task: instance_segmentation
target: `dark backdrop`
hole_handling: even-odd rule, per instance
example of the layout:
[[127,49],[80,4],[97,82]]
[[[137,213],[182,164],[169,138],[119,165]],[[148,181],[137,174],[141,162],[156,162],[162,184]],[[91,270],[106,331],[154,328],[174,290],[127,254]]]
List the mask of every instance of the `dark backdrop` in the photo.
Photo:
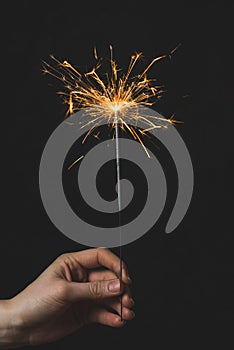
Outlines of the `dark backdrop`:
[[205,339],[209,342],[220,334],[224,342],[233,330],[233,273],[234,269],[232,216],[233,174],[233,84],[233,6],[215,1],[200,5],[194,2],[169,1],[139,2],[115,2],[102,1],[93,3],[74,1],[9,1],[1,15],[6,24],[2,33],[3,37],[1,55],[4,60],[2,66],[2,108],[6,110],[1,119],[1,132],[3,141],[1,170],[2,180],[1,200],[2,204],[2,225],[0,245],[1,298],[11,297],[27,285],[60,253],[87,248],[68,239],[52,225],[43,208],[39,194],[38,177],[39,163],[43,148],[50,134],[63,119],[65,109],[56,93],[58,84],[41,74],[41,59],[47,60],[51,52],[61,59],[68,59],[84,70],[91,66],[93,45],[104,56],[108,54],[108,45],[113,44],[119,66],[126,66],[130,54],[136,51],[142,51],[147,59],[169,51],[178,44],[182,44],[170,63],[167,59],[151,70],[167,88],[168,92],[155,109],[166,116],[176,112],[176,117],[184,122],[177,127],[190,152],[195,172],[195,185],[193,199],[186,217],[172,235],[164,235],[164,223],[160,222],[147,234],[135,242],[124,247],[124,256],[133,279],[132,291],[135,301],[136,318],[122,330],[118,330],[97,326],[91,326],[58,342],[38,348],[58,349],[93,348],[95,341],[98,347],[105,349],[139,345],[152,346],[168,349],[185,343],[189,349],[196,340],[201,344]]

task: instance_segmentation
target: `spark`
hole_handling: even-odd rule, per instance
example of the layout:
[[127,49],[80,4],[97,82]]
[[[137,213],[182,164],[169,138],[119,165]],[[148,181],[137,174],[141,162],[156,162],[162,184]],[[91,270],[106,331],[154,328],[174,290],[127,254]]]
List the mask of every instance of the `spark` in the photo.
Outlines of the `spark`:
[[71,170],[72,167],[81,160],[84,156],[83,155],[81,156],[72,163],[68,168],[68,170]]
[[[71,115],[83,108],[89,117],[89,121],[82,125],[81,120],[81,127],[88,126],[90,127],[84,138],[83,142],[95,131],[104,119],[112,127],[114,136],[116,122],[123,131],[129,132],[134,139],[139,141],[149,158],[149,153],[144,145],[143,137],[147,131],[159,128],[167,128],[169,124],[173,124],[178,122],[172,118],[160,118],[155,116],[145,115],[141,114],[139,106],[151,106],[158,99],[160,99],[165,91],[164,86],[155,84],[156,79],[151,79],[147,77],[148,72],[156,62],[172,55],[176,51],[180,44],[167,55],[163,55],[153,58],[139,75],[132,73],[143,56],[142,52],[137,52],[130,57],[129,64],[125,73],[120,69],[113,57],[113,47],[109,46],[110,52],[109,63],[110,67],[109,72],[104,74],[100,72],[103,65],[103,61],[99,56],[95,46],[93,52],[96,64],[92,69],[85,73],[82,73],[66,60],[61,62],[51,54],[51,58],[55,64],[50,64],[44,61],[42,62],[44,72],[60,80],[63,84],[65,90],[57,92],[64,97],[64,103],[68,105],[66,116]],[[146,127],[142,130],[138,130],[137,127],[138,121]]]
[[172,59],[172,55],[177,51],[182,44],[180,43],[172,50],[171,51],[169,54],[170,61]]
[[100,136],[100,131],[98,132],[92,136],[98,140],[100,140],[99,134]]

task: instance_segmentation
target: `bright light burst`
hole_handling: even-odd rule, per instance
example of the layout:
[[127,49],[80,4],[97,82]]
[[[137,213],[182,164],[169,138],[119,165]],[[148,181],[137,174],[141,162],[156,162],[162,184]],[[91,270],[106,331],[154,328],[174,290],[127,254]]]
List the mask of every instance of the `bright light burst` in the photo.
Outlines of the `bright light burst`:
[[[64,101],[68,106],[66,116],[71,115],[80,109],[84,109],[89,117],[89,121],[85,125],[81,125],[81,128],[88,125],[90,127],[83,140],[83,143],[91,133],[92,134],[104,118],[114,131],[117,123],[123,131],[128,131],[134,139],[140,142],[148,156],[150,156],[143,142],[142,137],[147,131],[158,128],[167,128],[168,124],[172,124],[176,122],[173,117],[167,118],[152,116],[146,116],[140,112],[139,106],[151,106],[156,100],[160,98],[165,91],[163,86],[155,84],[156,79],[149,79],[147,73],[154,63],[164,58],[171,56],[179,46],[172,50],[170,54],[156,57],[146,66],[140,74],[133,75],[134,68],[142,57],[142,53],[136,53],[132,55],[126,72],[119,69],[113,57],[113,49],[110,45],[110,73],[101,74],[100,71],[104,61],[98,57],[96,48],[94,48],[94,57],[96,61],[96,65],[88,73],[81,73],[72,65],[67,61],[61,62],[51,54],[55,66],[43,61],[43,71],[60,80],[64,86],[64,90],[57,93],[64,96]],[[136,128],[139,121],[146,126],[144,130]]]

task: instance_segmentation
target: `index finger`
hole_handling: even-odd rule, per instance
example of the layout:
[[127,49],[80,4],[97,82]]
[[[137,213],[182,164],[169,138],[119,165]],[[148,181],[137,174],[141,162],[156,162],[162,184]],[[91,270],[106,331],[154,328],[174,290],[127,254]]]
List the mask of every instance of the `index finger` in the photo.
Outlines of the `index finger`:
[[[120,278],[121,276],[120,261],[119,257],[106,248],[96,248],[92,249],[89,249],[78,252],[72,253],[72,254],[79,263],[80,264],[85,268],[91,269],[94,268],[100,267],[104,267],[112,271],[116,274],[116,276]],[[131,281],[127,270],[126,265],[122,260],[122,279],[124,283],[129,284]]]

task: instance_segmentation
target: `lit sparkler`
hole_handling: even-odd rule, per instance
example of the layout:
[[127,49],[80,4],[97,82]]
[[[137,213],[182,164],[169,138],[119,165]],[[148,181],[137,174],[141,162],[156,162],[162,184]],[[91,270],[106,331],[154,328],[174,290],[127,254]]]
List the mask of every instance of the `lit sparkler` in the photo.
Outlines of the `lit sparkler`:
[[[178,49],[179,45],[167,55],[162,55],[155,58],[146,66],[140,74],[133,75],[134,68],[142,57],[142,53],[136,53],[132,55],[127,69],[125,73],[121,72],[113,58],[113,49],[110,45],[110,73],[105,73],[103,77],[99,72],[102,65],[102,59],[99,58],[96,48],[94,48],[94,57],[97,63],[90,71],[83,74],[67,61],[61,62],[51,54],[51,57],[56,64],[55,66],[43,61],[43,71],[60,80],[64,86],[65,90],[57,93],[63,95],[65,103],[68,105],[66,116],[71,115],[80,109],[84,109],[88,116],[89,121],[82,125],[82,121],[80,121],[81,127],[89,126],[89,130],[82,141],[84,142],[90,134],[91,136],[104,118],[112,128],[115,136],[116,146],[116,169],[119,219],[120,239],[120,269],[121,273],[120,278],[122,282],[121,221],[120,223],[121,201],[120,174],[119,155],[119,128],[130,133],[134,139],[138,141],[142,146],[148,157],[150,157],[149,153],[143,142],[143,137],[148,131],[158,128],[167,128],[168,124],[173,124],[176,122],[173,117],[167,118],[145,115],[141,114],[139,105],[150,106],[158,99],[160,99],[165,91],[163,86],[155,84],[155,79],[149,79],[147,76],[149,69],[158,61],[164,58],[169,57]],[[68,169],[69,170],[84,156],[81,156],[70,165]],[[138,121],[146,127],[142,130],[137,128]],[[120,315],[122,320],[122,297],[121,300],[121,310]]]
[[[110,45],[110,74],[106,73],[102,77],[98,72],[102,65],[102,60],[98,56],[96,48],[94,50],[94,56],[97,62],[95,66],[89,72],[82,74],[72,65],[67,61],[61,62],[52,55],[50,56],[56,64],[56,66],[51,65],[43,60],[43,71],[58,79],[63,83],[65,90],[57,93],[64,96],[64,101],[68,106],[66,117],[83,108],[89,116],[89,121],[85,124],[90,126],[88,133],[85,136],[83,142],[88,138],[100,124],[101,120],[105,119],[115,132],[117,123],[121,129],[130,133],[134,139],[139,141],[144,149],[149,158],[149,154],[143,142],[142,137],[147,131],[158,128],[167,128],[168,123],[172,124],[176,122],[173,118],[161,118],[154,116],[147,116],[147,118],[139,112],[138,105],[150,106],[158,99],[160,99],[165,91],[163,86],[154,84],[156,79],[150,79],[146,76],[149,70],[157,61],[171,56],[179,46],[172,50],[170,54],[156,57],[146,66],[140,74],[133,75],[133,71],[136,65],[142,56],[142,53],[137,53],[131,56],[128,68],[126,72],[121,74],[121,72],[113,58],[113,50]],[[137,125],[139,121],[145,125],[145,130],[138,130]]]

